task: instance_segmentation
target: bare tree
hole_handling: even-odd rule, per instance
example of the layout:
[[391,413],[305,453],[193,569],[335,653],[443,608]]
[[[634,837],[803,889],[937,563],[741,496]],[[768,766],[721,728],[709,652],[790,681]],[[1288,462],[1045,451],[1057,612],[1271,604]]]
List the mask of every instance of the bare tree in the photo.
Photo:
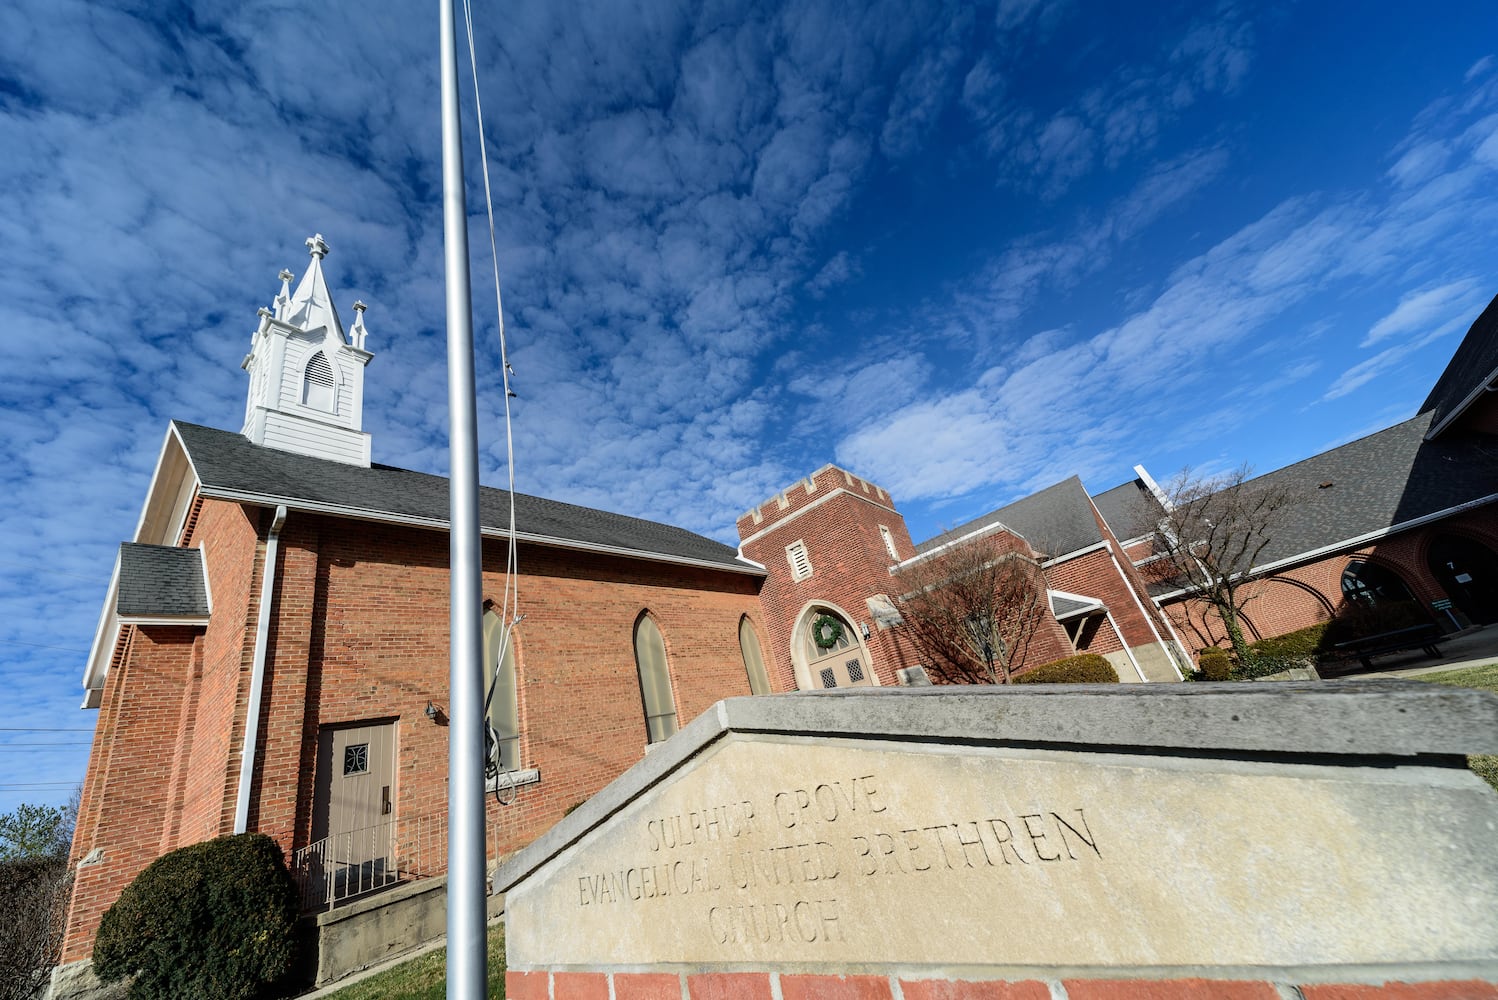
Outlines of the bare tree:
[[1155,524],[1154,553],[1163,558],[1149,567],[1149,575],[1159,582],[1172,582],[1204,603],[1218,617],[1239,664],[1248,664],[1250,656],[1242,625],[1243,610],[1256,595],[1251,583],[1261,555],[1274,539],[1295,499],[1289,487],[1251,478],[1251,469],[1245,465],[1230,473],[1215,477],[1198,477],[1186,469],[1162,487],[1163,495],[1142,514]]
[[928,669],[946,683],[1009,683],[1011,669],[1023,661],[1031,641],[1048,610],[1045,579],[1033,552],[1021,540],[1002,530],[952,544],[904,567],[898,577],[905,592],[898,602],[908,635],[928,663]]
[[13,811],[0,816],[0,1000],[29,1000],[38,995],[58,957],[71,882],[68,852],[75,809],[23,804]]

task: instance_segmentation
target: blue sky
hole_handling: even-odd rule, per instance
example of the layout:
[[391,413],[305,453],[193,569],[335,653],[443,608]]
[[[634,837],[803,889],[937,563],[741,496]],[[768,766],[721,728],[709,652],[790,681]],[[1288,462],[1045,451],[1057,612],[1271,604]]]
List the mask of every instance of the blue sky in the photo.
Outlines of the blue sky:
[[[1489,0],[1428,5],[1043,3],[683,4],[479,4],[475,17],[516,391],[517,481],[523,491],[676,523],[732,542],[735,516],[825,463],[837,462],[892,490],[917,539],[1074,473],[1095,492],[1122,482],[1139,461],[1158,474],[1250,464],[1265,471],[1412,415],[1472,319],[1498,288],[1498,11]],[[305,268],[303,240],[316,230],[333,244],[326,271],[345,317],[355,297],[370,303],[365,417],[376,461],[437,472],[446,469],[435,12],[391,3],[81,3],[23,0],[0,7],[0,480],[8,501],[0,512],[0,807],[65,800],[87,757],[85,741],[92,725],[78,682],[118,543],[131,535],[169,418],[238,429],[246,386],[239,362],[281,267]],[[486,481],[503,483],[503,448],[487,244],[473,215]],[[470,133],[469,184],[477,192],[476,146]]]

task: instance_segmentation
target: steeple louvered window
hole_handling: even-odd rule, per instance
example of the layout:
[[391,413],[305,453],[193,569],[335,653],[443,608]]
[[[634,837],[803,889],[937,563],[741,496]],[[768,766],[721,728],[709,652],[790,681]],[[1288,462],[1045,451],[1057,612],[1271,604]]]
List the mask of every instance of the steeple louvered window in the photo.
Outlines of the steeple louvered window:
[[336,395],[336,382],[332,366],[325,353],[319,351],[313,354],[306,365],[303,384],[302,404],[330,413],[335,411]]

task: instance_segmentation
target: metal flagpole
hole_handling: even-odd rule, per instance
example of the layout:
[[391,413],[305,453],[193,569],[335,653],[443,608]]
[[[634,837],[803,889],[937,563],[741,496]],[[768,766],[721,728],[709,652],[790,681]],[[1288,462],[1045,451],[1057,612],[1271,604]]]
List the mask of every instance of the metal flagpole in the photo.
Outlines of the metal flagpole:
[[487,984],[484,789],[484,739],[481,716],[483,697],[481,613],[482,594],[480,528],[478,513],[478,459],[476,401],[468,251],[453,0],[440,0],[442,137],[450,447],[450,629],[449,844],[447,902],[447,1000],[476,1000],[486,996]]

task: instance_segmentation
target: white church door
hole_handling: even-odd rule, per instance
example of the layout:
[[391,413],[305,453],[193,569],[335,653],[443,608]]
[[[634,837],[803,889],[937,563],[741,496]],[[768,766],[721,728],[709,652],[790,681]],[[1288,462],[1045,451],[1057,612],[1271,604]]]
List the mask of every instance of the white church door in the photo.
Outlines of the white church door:
[[859,640],[858,628],[833,608],[814,604],[803,616],[798,630],[801,655],[814,688],[826,689],[874,685],[866,651]]
[[320,732],[313,809],[313,839],[324,843],[316,877],[322,881],[322,898],[331,903],[377,889],[399,879],[396,857],[395,768],[396,735],[394,721],[355,726],[325,729]]

